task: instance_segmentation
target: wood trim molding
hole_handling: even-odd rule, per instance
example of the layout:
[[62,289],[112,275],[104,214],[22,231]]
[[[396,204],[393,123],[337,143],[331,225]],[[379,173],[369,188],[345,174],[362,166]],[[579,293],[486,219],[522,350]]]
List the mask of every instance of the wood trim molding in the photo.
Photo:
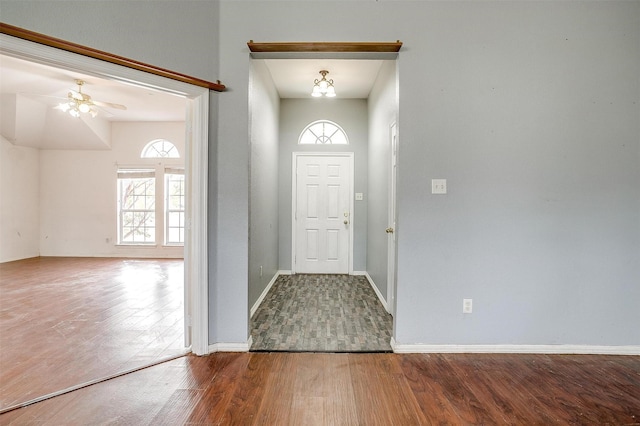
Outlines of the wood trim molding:
[[356,52],[361,53],[365,52],[382,53],[398,53],[403,43],[399,40],[392,42],[274,42],[256,43],[251,39],[247,44],[251,52],[269,53],[284,52],[309,53],[310,52],[331,52],[352,53]]
[[215,83],[204,80],[137,61],[74,43],[3,23],[0,23],[0,33],[48,46],[119,65],[178,81],[220,92],[224,91],[225,87],[219,80]]

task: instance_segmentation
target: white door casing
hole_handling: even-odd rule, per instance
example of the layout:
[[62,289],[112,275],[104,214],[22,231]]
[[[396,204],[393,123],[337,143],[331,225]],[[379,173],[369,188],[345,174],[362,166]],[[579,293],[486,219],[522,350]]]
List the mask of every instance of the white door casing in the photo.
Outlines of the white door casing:
[[343,274],[352,273],[353,209],[353,182],[354,158],[353,153],[293,153],[292,190],[292,273],[330,273]]
[[396,276],[396,249],[397,231],[396,208],[396,190],[397,168],[398,138],[397,129],[397,125],[395,122],[390,125],[390,167],[388,181],[389,194],[388,199],[388,229],[387,227],[388,242],[387,255],[388,253],[387,276],[387,309],[390,314],[395,316],[395,298]]

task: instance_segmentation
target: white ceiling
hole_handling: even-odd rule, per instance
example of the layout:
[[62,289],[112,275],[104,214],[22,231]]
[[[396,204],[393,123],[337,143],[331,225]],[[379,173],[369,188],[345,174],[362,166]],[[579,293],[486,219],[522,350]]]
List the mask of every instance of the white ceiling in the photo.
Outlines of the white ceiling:
[[125,105],[128,109],[124,111],[111,108],[104,108],[99,112],[100,116],[109,121],[185,121],[186,100],[181,97],[91,76],[38,64],[31,62],[6,56],[0,56],[0,94],[19,94],[52,107],[65,100],[70,89],[78,90],[74,80],[79,79],[86,81],[82,91],[91,96],[95,100]]
[[320,70],[328,70],[327,79],[333,79],[336,92],[338,99],[367,99],[376,79],[383,61],[379,60],[316,59],[264,59],[265,63],[270,72],[275,85],[281,98],[309,98],[315,79],[321,79]]
[[[108,133],[105,129],[109,122],[136,121],[185,121],[186,100],[178,96],[141,87],[47,66],[7,56],[0,55],[0,89],[2,113],[2,135],[14,144],[47,149],[109,149]],[[368,97],[382,64],[382,60],[314,59],[263,59],[270,72],[277,90],[281,98],[310,98],[314,79],[321,78],[319,70],[329,70],[328,78],[333,80],[338,99],[364,99]],[[126,110],[102,107],[95,119],[88,117],[77,119],[54,108],[66,99],[70,89],[77,90],[75,79],[84,80],[83,93],[90,95],[93,100],[124,105]],[[103,129],[101,135],[96,129]]]

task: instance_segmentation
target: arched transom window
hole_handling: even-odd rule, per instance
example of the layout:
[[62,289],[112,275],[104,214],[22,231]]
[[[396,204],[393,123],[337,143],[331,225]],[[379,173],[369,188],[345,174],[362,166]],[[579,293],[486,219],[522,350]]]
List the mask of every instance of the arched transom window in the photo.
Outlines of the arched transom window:
[[349,143],[347,136],[343,129],[336,123],[326,120],[319,120],[308,125],[301,133],[298,143],[302,145],[312,145],[316,144],[325,145],[331,144],[336,145]]
[[180,154],[174,144],[167,140],[163,139],[157,139],[148,143],[143,149],[141,154],[141,158],[180,158]]

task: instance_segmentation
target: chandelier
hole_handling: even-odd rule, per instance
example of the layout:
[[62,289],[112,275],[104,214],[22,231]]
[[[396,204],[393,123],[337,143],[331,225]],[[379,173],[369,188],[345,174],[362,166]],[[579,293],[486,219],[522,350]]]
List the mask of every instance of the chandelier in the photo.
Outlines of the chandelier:
[[68,112],[72,117],[79,118],[81,114],[88,113],[93,117],[97,117],[98,111],[94,108],[94,104],[91,97],[81,92],[84,81],[80,80],[76,80],[76,84],[78,85],[78,91],[70,91],[67,96],[68,100],[65,102],[58,105],[58,108],[64,112]]
[[313,89],[311,95],[314,97],[323,97],[321,96],[330,97],[335,97],[336,95],[335,90],[332,79],[327,80],[326,75],[330,72],[326,70],[322,70],[318,72],[322,75],[322,80],[315,79]]

